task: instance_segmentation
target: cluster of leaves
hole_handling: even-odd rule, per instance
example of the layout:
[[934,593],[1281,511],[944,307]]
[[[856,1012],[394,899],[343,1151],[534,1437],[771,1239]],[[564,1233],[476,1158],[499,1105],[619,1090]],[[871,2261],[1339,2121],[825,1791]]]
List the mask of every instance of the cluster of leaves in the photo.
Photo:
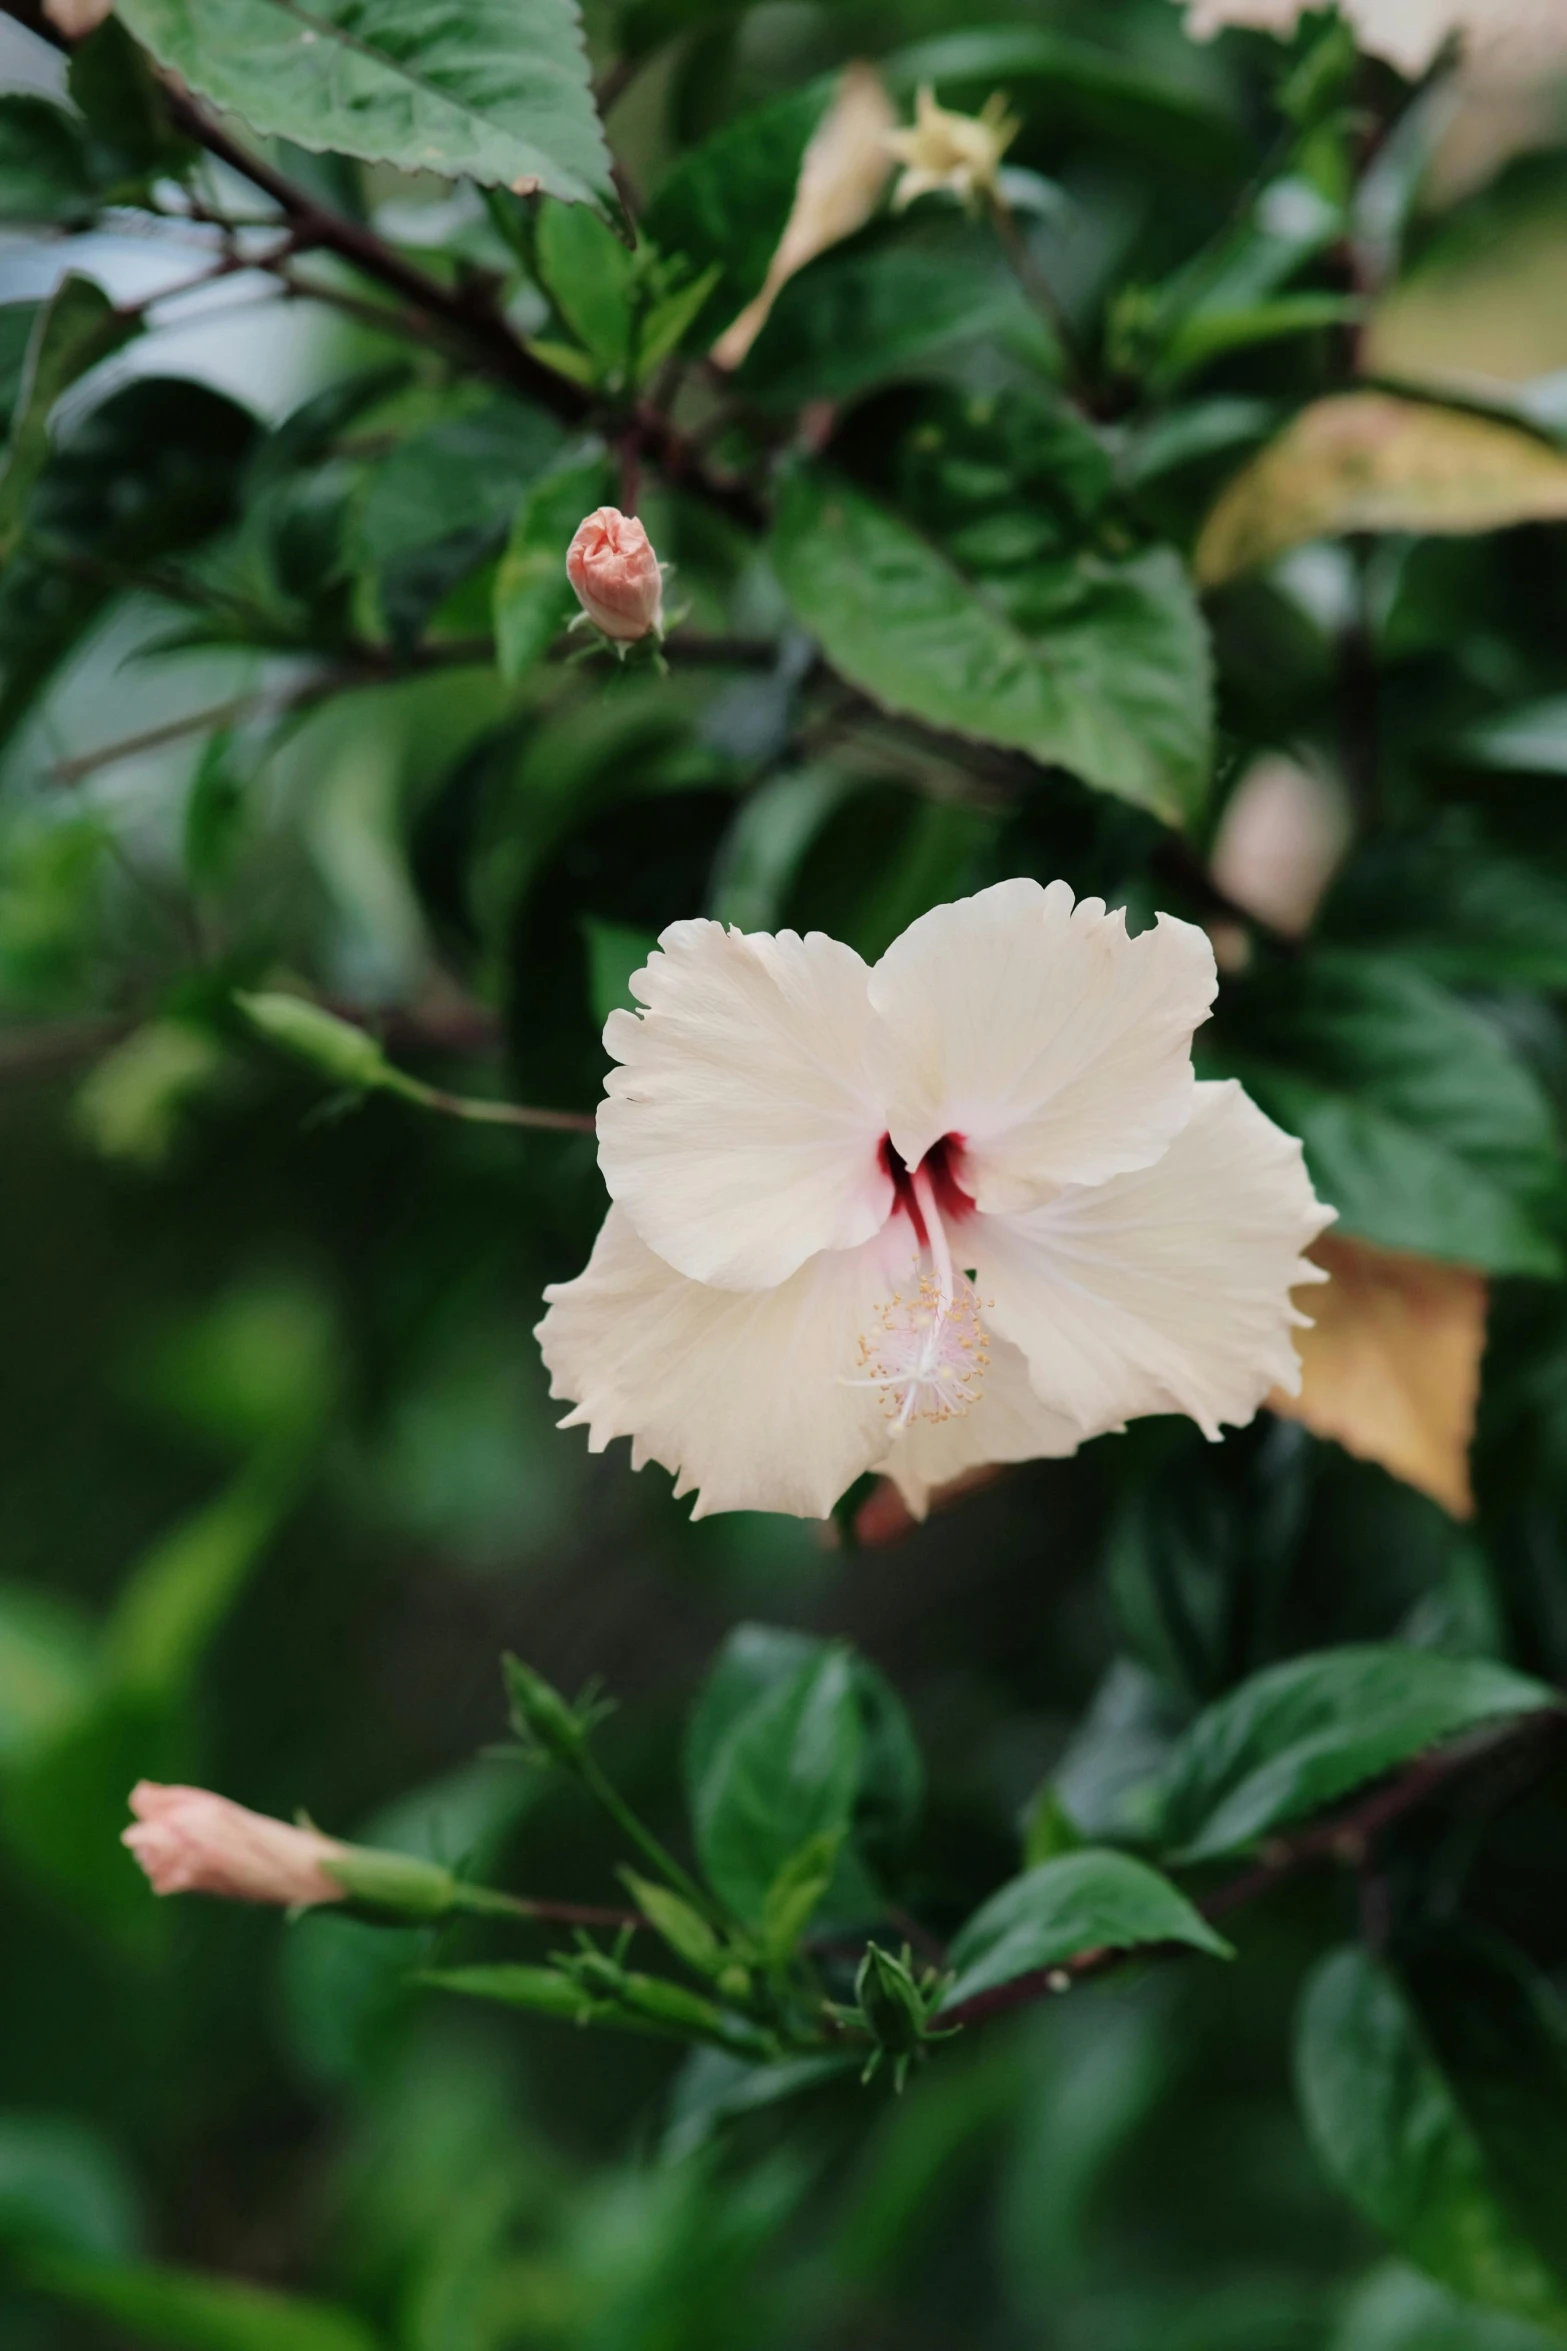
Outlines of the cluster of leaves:
[[[370,1634],[306,1597],[343,1553],[431,1547],[458,1576],[564,1557],[596,1644],[619,1549],[718,1577],[719,1612],[744,1615],[758,1589],[811,1594],[824,1632],[734,1632],[684,1733],[684,1826],[664,1770],[628,1749],[650,1800],[633,1810],[585,1715],[513,1668],[514,1725],[555,1764],[554,1795],[503,1762],[370,1827],[488,1877],[520,1816],[586,1792],[607,1819],[632,1910],[523,1895],[549,1945],[524,1961],[500,1929],[312,1918],[286,1961],[293,2059],[317,2087],[355,2082],[364,2129],[418,2135],[419,2093],[382,2038],[417,1976],[559,2033],[567,2066],[622,2123],[668,2090],[621,2034],[690,2053],[673,2078],[669,2161],[548,2205],[477,2089],[450,2095],[495,2176],[478,2197],[456,2152],[437,2219],[385,2192],[328,2304],[207,2275],[213,2238],[176,2230],[200,2269],[136,2259],[125,2199],[98,2152],[0,2117],[0,2221],[26,2326],[55,2309],[195,2351],[825,2339],[894,2274],[893,2238],[958,2244],[910,2182],[942,2176],[969,2143],[1023,2111],[1001,2207],[1012,2299],[997,2337],[1082,2292],[1061,2341],[1138,2345],[1176,2270],[1123,2306],[1082,2282],[1074,2252],[1087,2193],[1167,2091],[1153,2051],[1210,1996],[1217,2051],[1253,1964],[1299,2002],[1299,2110],[1326,2175],[1407,2263],[1349,2301],[1194,2306],[1189,2337],[1412,2351],[1567,2333],[1557,1691],[1567,1674],[1567,355],[1533,319],[1542,251],[1559,255],[1567,159],[1550,148],[1492,170],[1476,195],[1441,196],[1443,98],[1357,62],[1343,27],[1310,18],[1293,46],[1241,38],[1197,51],[1167,0],[1003,8],[978,27],[946,0],[127,0],[71,44],[25,0],[1,24],[0,213],[26,258],[0,308],[0,1001],[20,1073],[90,1064],[74,1090],[76,1136],[109,1166],[96,1213],[160,1264],[210,1229],[202,1264],[249,1231],[257,1281],[173,1352],[148,1306],[150,1385],[228,1458],[222,1491],[173,1495],[103,1468],[109,1553],[158,1535],[105,1602],[98,1566],[71,1566],[83,1478],[17,1405],[18,1458],[56,1471],[0,1619],[0,1833],[41,1953],[106,1936],[122,1967],[178,1975],[113,1851],[137,1774],[219,1777],[222,1741],[193,1694],[217,1672],[252,1733],[241,1791],[351,1816],[471,1748],[470,1697],[434,1736],[385,1739]],[[539,1281],[578,1266],[601,1209],[584,1136],[601,1075],[598,1031],[659,928],[707,910],[749,928],[815,925],[872,955],[931,903],[1016,872],[1209,922],[1227,977],[1204,1070],[1244,1079],[1341,1212],[1320,1328],[1310,1336],[1306,1426],[1280,1421],[1218,1454],[1155,1426],[970,1505],[902,1553],[997,1596],[915,1636],[867,1637],[927,1678],[918,1739],[890,1679],[835,1634],[850,1614],[805,1546],[678,1529],[663,1496],[540,1466],[540,1405],[511,1394]],[[1023,127],[993,193],[903,211],[873,189],[781,277],[775,262],[843,99],[843,68],[869,57],[896,109],[927,84],[976,109],[999,85]],[[577,520],[605,498],[637,506],[671,565],[669,671],[573,656],[562,554]],[[82,1272],[90,1214],[39,1178],[31,1209],[64,1220],[35,1316],[103,1338]],[[887,2132],[879,2181],[826,2252],[817,2133]],[[294,1100],[252,1032],[298,1046],[350,1097],[403,1096],[280,1142]],[[280,1739],[302,1611],[322,1660],[309,1689],[385,1770]],[[527,1124],[505,1089],[568,1130],[410,1137],[411,1107]],[[1056,1997],[1129,1955],[1221,1956],[1240,1968],[1154,1968],[1119,1996]],[[235,1610],[283,1606],[268,1672],[212,1646]],[[1245,845],[1271,788],[1288,813],[1260,874]],[[910,2085],[884,2126],[853,2086],[869,2069]],[[886,1496],[853,1496],[849,1523],[889,1529]],[[786,2223],[815,2244],[777,2290]],[[281,1538],[309,1568],[250,1580]]]

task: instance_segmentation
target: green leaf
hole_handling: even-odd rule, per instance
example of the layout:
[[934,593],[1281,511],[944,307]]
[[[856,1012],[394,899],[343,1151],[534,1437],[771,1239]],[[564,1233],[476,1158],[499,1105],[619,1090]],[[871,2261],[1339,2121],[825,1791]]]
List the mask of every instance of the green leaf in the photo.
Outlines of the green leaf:
[[[232,400],[194,381],[153,378],[132,381],[72,425],[51,451],[46,436],[31,456],[47,458],[27,504],[25,541],[0,568],[0,741],[7,739],[67,653],[103,610],[123,573],[186,552],[232,521],[240,495],[243,461],[259,436],[255,419]],[[0,479],[0,511],[7,502],[6,477]]]
[[555,1969],[508,1963],[422,1971],[419,1981],[430,1987],[523,2010],[560,2021],[577,2022],[595,2015],[596,2001],[568,1976]]
[[921,84],[939,86],[944,104],[977,107],[1000,82],[1015,96],[1027,95],[1030,120],[1056,123],[1078,136],[1086,128],[1154,159],[1174,163],[1202,177],[1221,177],[1250,168],[1250,149],[1233,120],[1180,77],[1144,64],[1103,44],[1023,23],[985,26],[942,34],[901,50],[880,61],[883,77],[893,91],[910,99]]
[[1142,1863],[1111,1849],[1088,1849],[1042,1863],[1003,1887],[960,1929],[949,1954],[959,1976],[943,1998],[943,2011],[1025,1975],[1052,1968],[1084,1952],[1098,1949],[1123,1950],[1174,1942],[1223,1958],[1231,1949],[1166,1878]]
[[752,2113],[860,2072],[864,2061],[862,2052],[831,2053],[757,2064],[715,2047],[698,2047],[691,2052],[671,2092],[669,2123],[662,2150],[666,2158],[677,2163],[711,2140],[722,2122]]
[[[861,1735],[854,1805],[854,1843],[874,1864],[898,1856],[918,1824],[924,1796],[924,1768],[917,1741],[902,1702],[886,1678],[864,1658],[851,1657],[852,1677]],[[828,1651],[819,1637],[749,1622],[733,1630],[687,1724],[685,1778],[694,1812],[720,1750],[743,1716]],[[841,1884],[834,1893],[862,1899],[866,1888]],[[840,1881],[853,1864],[854,1853],[844,1852]]]
[[43,2245],[78,2254],[117,2257],[134,2251],[139,2219],[136,2195],[111,2147],[90,2128],[62,2116],[0,2114],[0,2245]]
[[630,984],[633,975],[644,967],[657,946],[656,934],[636,927],[604,921],[584,913],[581,925],[588,958],[589,997],[595,1020],[602,1026],[616,1009],[637,1010]]
[[[458,581],[499,548],[519,499],[559,451],[561,434],[552,421],[512,400],[495,399],[470,414],[444,418],[409,436],[373,473],[358,516],[357,560],[372,577],[389,634],[400,648],[415,643],[435,609]],[[590,215],[570,210],[565,215],[597,228]]]
[[620,1873],[639,1908],[676,1955],[703,1974],[712,1975],[725,1963],[725,1949],[711,1925],[693,1906],[669,1888],[640,1877],[626,1868]]
[[1509,2209],[1540,2253],[1567,2300],[1567,2012],[1554,1985],[1516,1949],[1497,1938],[1456,1926],[1431,1930],[1399,1951],[1399,1969],[1424,2031]]
[[193,90],[263,133],[286,138],[302,147],[519,189],[536,188],[566,201],[602,205],[611,195],[609,160],[595,108],[576,0],[469,0],[455,12],[432,0],[381,0],[369,11],[356,0],[119,0],[118,15],[163,65]]
[[812,1836],[783,1864],[766,1891],[760,1924],[762,1949],[769,1960],[780,1961],[791,1955],[831,1885],[846,1832],[831,1831]]
[[[1363,852],[1335,884],[1319,926],[1324,935],[1346,940],[1374,935],[1420,972],[1447,985],[1507,986],[1554,991],[1567,990],[1567,881],[1543,860],[1500,853],[1464,812],[1454,811],[1425,839],[1380,845]],[[1567,773],[1567,734],[1561,744]]]
[[1241,1049],[1225,1059],[1269,1114],[1303,1141],[1316,1188],[1340,1213],[1344,1229],[1379,1244],[1499,1273],[1551,1275],[1561,1271],[1561,1251],[1537,1219],[1560,1185],[1560,1156],[1555,1117],[1542,1088],[1489,1020],[1393,956],[1324,949],[1229,990],[1222,1022]]
[[639,383],[647,382],[684,341],[711,298],[722,275],[721,265],[715,262],[683,284],[679,284],[650,303],[639,322],[636,339],[636,375]]
[[696,1839],[703,1866],[716,1892],[743,1920],[760,1921],[777,1874],[808,1839],[821,1835],[844,1836],[851,1825],[860,1772],[862,1732],[852,1659],[845,1649],[831,1645],[741,1709],[709,1749],[692,1781]]
[[1041,1784],[1027,1808],[1022,1827],[1022,1858],[1025,1871],[1081,1849],[1086,1841],[1066,1810],[1054,1781],[1047,1780]]
[[1567,2334],[1567,2298],[1502,2201],[1481,2145],[1466,2121],[1405,1993],[1390,1968],[1359,1949],[1330,1954],[1311,1978],[1303,2001],[1296,2050],[1297,2082],[1307,2128],[1323,2168],[1368,2220],[1388,2237],[1405,2258],[1457,2293]]
[[1450,747],[1455,758],[1497,772],[1567,776],[1567,696],[1556,696],[1525,704],[1479,723],[1458,734]]
[[1177,1744],[1165,1778],[1163,1840],[1174,1859],[1184,1863],[1216,1858],[1323,1808],[1353,1789],[1449,1738],[1555,1705],[1550,1688],[1490,1662],[1389,1645],[1339,1648],[1266,1669],[1205,1710]]
[[1058,367],[1057,347],[986,233],[960,220],[938,220],[878,229],[813,261],[785,284],[736,381],[764,407],[793,410],[811,399],[850,400],[876,385],[940,370],[942,362],[990,341],[1030,368],[1049,375]]
[[801,466],[784,483],[772,543],[773,562],[798,618],[828,648],[834,667],[886,709],[950,732],[1025,752],[1179,825],[1196,812],[1207,790],[1210,753],[1210,663],[1205,629],[1174,551],[1156,548],[1121,560],[1088,555],[1011,577],[1012,611],[998,595],[994,571],[978,562],[967,572],[928,537],[837,475]]
[[1231,353],[1301,334],[1348,326],[1364,315],[1364,304],[1355,298],[1318,292],[1298,292],[1231,310],[1206,309],[1185,321],[1167,345],[1153,374],[1160,395],[1169,393],[1216,360]]
[[103,200],[81,121],[46,99],[27,93],[0,93],[0,220],[79,227],[95,216]]
[[0,1766],[7,1765],[43,1743],[84,1706],[94,1685],[97,1647],[88,1625],[64,1599],[48,1591],[11,1583],[0,1586]]
[[646,230],[662,253],[682,256],[699,274],[717,269],[711,291],[686,330],[689,347],[706,347],[760,290],[791,211],[804,152],[833,94],[834,78],[826,77],[771,103],[743,114],[678,160],[663,182],[646,216]]
[[151,61],[115,15],[110,15],[72,49],[68,71],[68,91],[100,148],[99,165],[133,179],[182,170],[196,152],[192,144],[173,129],[167,92]]
[[1458,2299],[1424,2276],[1395,2262],[1378,2268],[1353,2297],[1330,2341],[1328,2351],[1548,2351],[1555,2338],[1529,2324]]
[[346,2310],[284,2295],[238,2281],[170,2268],[102,2262],[39,2253],[26,2260],[24,2274],[31,2285],[52,2297],[103,2320],[132,2341],[170,2351],[377,2351],[377,2339],[363,2322]]
[[620,1973],[617,1991],[589,1991],[565,1973],[550,1969],[503,1963],[422,1972],[418,1980],[425,1985],[566,2022],[601,2025],[665,2039],[703,2040],[752,2058],[766,2054],[770,2043],[758,2029],[673,1981],[632,1973]]
[[227,1490],[158,1540],[133,1568],[120,1592],[105,1631],[105,1667],[119,1686],[141,1700],[167,1701],[180,1693],[295,1498],[299,1471],[293,1444],[278,1452],[259,1455]]
[[541,209],[537,234],[537,261],[540,280],[569,329],[595,361],[600,374],[613,381],[623,381],[629,366],[633,315],[634,257],[606,224],[581,208],[546,204]]
[[565,555],[579,523],[608,497],[612,478],[606,456],[596,447],[573,454],[541,476],[521,501],[495,580],[494,615],[498,667],[506,679],[520,679],[543,657],[579,606],[565,572]]
[[65,277],[51,299],[41,308],[33,326],[8,449],[0,479],[0,563],[10,556],[20,536],[27,500],[49,456],[49,417],[59,397],[79,378],[137,333],[137,321],[121,316],[101,289],[89,279],[72,274]]

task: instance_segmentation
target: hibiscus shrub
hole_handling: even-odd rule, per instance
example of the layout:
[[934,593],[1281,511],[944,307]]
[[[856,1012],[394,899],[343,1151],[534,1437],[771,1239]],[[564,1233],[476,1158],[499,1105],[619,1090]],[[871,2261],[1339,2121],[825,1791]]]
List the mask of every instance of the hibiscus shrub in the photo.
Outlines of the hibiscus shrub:
[[593,2351],[1035,2341],[1070,2351],[1526,2351],[1567,2334],[1567,1183],[1567,142],[1567,27],[1536,0],[994,0],[470,0],[4,0],[1,28],[0,1059],[7,1081],[9,1558],[0,1588],[0,1979],[25,2026],[0,2089],[0,2327],[28,2351]]

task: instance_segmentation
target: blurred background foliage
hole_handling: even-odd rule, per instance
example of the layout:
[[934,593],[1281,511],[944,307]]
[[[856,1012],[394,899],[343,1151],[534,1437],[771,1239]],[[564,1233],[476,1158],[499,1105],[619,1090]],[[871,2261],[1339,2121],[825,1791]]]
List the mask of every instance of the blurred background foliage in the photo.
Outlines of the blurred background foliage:
[[[5,1205],[0,1622],[0,2240],[0,2330],[21,2351],[142,2343],[215,2351],[616,2351],[1027,2344],[1088,2351],[1523,2351],[1546,2340],[1507,2289],[1484,2311],[1402,2265],[1322,2176],[1295,2106],[1288,2053],[1305,1972],[1359,1915],[1343,1873],[1309,1877],[1234,1922],[1240,1965],[1154,1967],[967,2037],[895,2099],[839,2083],[716,2131],[702,2062],[410,1991],[420,1934],[152,1900],[117,1839],[134,1778],[195,1779],[259,1807],[592,1902],[620,1855],[575,1793],[480,1757],[505,1721],[497,1654],[514,1648],[568,1689],[601,1674],[622,1703],[602,1742],[625,1786],[677,1838],[681,1719],[729,1628],[754,1619],[852,1639],[910,1707],[930,1785],[896,1892],[942,1930],[1049,1844],[1039,1789],[1100,1835],[1196,1710],[1271,1662],[1346,1641],[1392,1642],[1567,1674],[1567,1330],[1560,1116],[1567,1093],[1567,118],[1543,83],[1505,91],[1445,73],[1414,94],[1317,16],[1294,39],[1191,44],[1166,0],[880,0],[602,0],[587,25],[625,190],[652,234],[633,254],[589,210],[259,139],[253,152],[467,300],[476,287],[593,413],[509,391],[330,251],[289,249],[262,195],[190,142],[116,18],[66,61],[25,6],[0,21],[0,389],[14,411],[0,506],[0,1178]],[[1166,1422],[1009,1475],[913,1529],[872,1496],[858,1551],[785,1519],[687,1520],[662,1477],[555,1435],[531,1333],[543,1284],[580,1268],[603,1209],[590,1139],[449,1126],[381,1097],[347,1106],[257,1049],[230,1008],[236,986],[309,989],[443,1085],[591,1110],[604,1020],[659,927],[689,913],[830,930],[872,956],[929,904],[1017,872],[1211,922],[1228,977],[1205,1054],[1299,1133],[1348,1236],[1428,1268],[1371,1379],[1414,1435],[1322,1398],[1314,1432],[1272,1415],[1218,1449]],[[749,508],[776,450],[827,445],[836,468],[978,574],[1025,626],[1073,631],[1075,691],[1134,705],[1131,731],[1055,753],[976,723],[960,676],[888,719],[859,579],[813,573],[809,475],[765,554]],[[1003,86],[1023,122],[1004,182],[1025,265],[954,205],[878,214],[787,285],[731,383],[700,357],[760,284],[833,74],[872,58],[902,113],[922,80],[965,107]],[[1561,1767],[1405,1824],[1375,1899],[1510,1937],[1547,2000],[1567,1969]],[[674,572],[671,677],[549,660],[570,523],[640,466],[643,515]],[[640,387],[675,411],[729,495],[587,430]],[[1300,410],[1359,383],[1385,400],[1345,460],[1280,435]],[[1567,2111],[1549,2082],[1517,2143],[1555,2175]],[[1489,1338],[1471,1478],[1468,1415],[1488,1284]],[[1488,2227],[1449,2179],[1442,2226]]]

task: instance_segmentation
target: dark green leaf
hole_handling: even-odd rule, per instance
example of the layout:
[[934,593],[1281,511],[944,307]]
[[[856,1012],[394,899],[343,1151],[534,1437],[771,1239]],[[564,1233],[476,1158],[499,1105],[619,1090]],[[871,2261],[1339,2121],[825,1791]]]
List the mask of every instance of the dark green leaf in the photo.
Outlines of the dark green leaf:
[[8,1763],[46,1741],[87,1703],[96,1676],[96,1645],[85,1622],[60,1596],[18,1584],[0,1584],[0,1764]]
[[409,436],[372,474],[359,516],[357,536],[360,561],[372,575],[389,634],[400,647],[415,642],[437,606],[460,579],[496,550],[519,500],[560,448],[560,430],[549,420],[511,400],[497,399],[471,414],[443,420]]
[[1453,985],[1567,990],[1567,882],[1542,859],[1529,860],[1497,851],[1464,812],[1454,812],[1423,840],[1383,845],[1362,853],[1336,883],[1321,919],[1322,930],[1336,938],[1375,937],[1429,977]]
[[118,12],[136,38],[189,87],[252,125],[303,147],[511,187],[538,188],[565,201],[601,204],[610,196],[609,163],[593,99],[576,0],[472,0],[454,13],[433,0],[383,0],[372,12],[344,0],[122,0]]
[[1519,1952],[1498,1940],[1459,1929],[1428,1932],[1399,1953],[1400,1973],[1469,2128],[1475,2133],[1500,2194],[1546,2262],[1567,2302],[1567,2017],[1558,1991]]
[[1299,292],[1232,310],[1205,310],[1184,323],[1162,353],[1156,373],[1160,392],[1173,390],[1219,358],[1237,351],[1301,334],[1348,326],[1364,315],[1364,305],[1355,298],[1316,292]]
[[1392,955],[1323,951],[1229,993],[1223,1018],[1242,1048],[1227,1059],[1271,1116],[1302,1139],[1317,1190],[1339,1210],[1345,1230],[1380,1244],[1500,1273],[1554,1274],[1561,1269],[1561,1250],[1537,1220],[1560,1183],[1559,1145],[1552,1108],[1535,1078],[1510,1052],[1496,1026]]
[[833,1830],[812,1836],[781,1866],[765,1894],[760,1923],[761,1942],[764,1953],[774,1961],[789,1957],[831,1886],[846,1832]]
[[921,84],[939,85],[945,104],[978,106],[999,83],[1028,102],[1031,118],[1050,118],[1080,135],[1085,128],[1206,177],[1226,175],[1244,166],[1245,147],[1234,122],[1196,91],[1101,44],[1027,24],[1006,24],[949,32],[896,52],[881,64],[891,89],[910,98]]
[[1554,697],[1522,706],[1468,728],[1451,745],[1455,758],[1498,772],[1567,776],[1567,697]]
[[26,504],[49,455],[49,416],[63,392],[137,332],[137,321],[121,316],[101,289],[89,279],[69,274],[39,312],[33,325],[13,422],[10,444],[0,476],[0,562],[13,552],[21,533]]
[[1462,1732],[1536,1712],[1556,1702],[1548,1687],[1490,1662],[1391,1646],[1340,1648],[1268,1668],[1205,1710],[1177,1744],[1165,1776],[1164,1843],[1181,1862],[1212,1858],[1252,1843],[1270,1831],[1319,1811],[1358,1785]]
[[835,474],[803,466],[788,478],[780,498],[772,556],[798,619],[829,648],[834,667],[888,710],[957,734],[1021,751],[1180,824],[1200,807],[1208,782],[1211,718],[1210,664],[1205,629],[1177,557],[1163,548],[1122,559],[1096,557],[1009,572],[1005,602],[982,549],[967,570],[904,520]]
[[944,360],[994,342],[1037,372],[1055,372],[1056,346],[985,232],[957,220],[868,232],[866,237],[822,255],[785,284],[737,380],[762,406],[791,409],[813,398],[847,401],[875,386],[939,370]]
[[139,2231],[136,2196],[111,2148],[88,2127],[63,2117],[0,2115],[0,2244],[49,2246],[73,2254],[122,2257],[133,2251]]
[[81,226],[100,209],[102,195],[81,121],[44,98],[23,92],[0,93],[0,221]]
[[4,739],[47,682],[55,666],[131,573],[198,544],[231,520],[239,494],[243,462],[258,435],[255,420],[234,402],[202,385],[171,378],[135,380],[77,422],[50,455],[26,512],[27,541],[0,572],[0,740]]
[[[904,1705],[886,1678],[863,1657],[850,1660],[861,1734],[854,1816],[855,1839],[876,1860],[896,1855],[914,1832],[923,1804],[925,1767]],[[827,1645],[817,1637],[749,1622],[733,1630],[692,1714],[687,1730],[686,1781],[693,1809],[721,1745],[745,1713],[826,1653]]]
[[694,2048],[673,2087],[664,2152],[671,2160],[681,2160],[712,2139],[722,2122],[760,2110],[861,2071],[864,2060],[858,2052],[808,2056],[759,2065],[717,2048]]
[[562,2021],[576,2022],[594,2013],[594,1998],[557,1969],[509,1963],[454,1968],[426,1970],[419,1980],[432,1987]]
[[944,2010],[1028,1974],[1054,1967],[1088,1950],[1123,1950],[1174,1942],[1220,1957],[1230,1957],[1230,1948],[1171,1883],[1154,1870],[1124,1854],[1107,1849],[1089,1849],[1044,1862],[1002,1888],[960,1929],[949,1954],[959,1976],[942,2000]]
[[1377,2270],[1355,2294],[1331,2340],[1330,2351],[1546,2351],[1555,2338],[1527,2323],[1456,2298],[1418,2272],[1390,2262]]
[[170,2268],[102,2262],[40,2254],[28,2259],[25,2273],[30,2284],[51,2296],[106,2321],[131,2341],[174,2351],[376,2351],[376,2339],[364,2322],[345,2309],[287,2296],[234,2280]]
[[546,204],[540,216],[537,240],[538,270],[544,286],[569,329],[606,377],[622,381],[629,365],[633,310],[634,257],[606,225],[581,208]]
[[760,290],[792,208],[804,152],[830,100],[834,83],[825,79],[742,116],[681,158],[664,180],[646,217],[648,233],[663,252],[683,256],[695,271],[719,270],[711,292],[688,329],[686,340],[691,348],[706,347]]
[[711,1924],[688,1902],[668,1888],[623,1869],[622,1876],[637,1905],[661,1937],[679,1957],[703,1974],[713,1975],[724,1962],[724,1948]]
[[72,49],[68,73],[68,88],[101,152],[95,159],[101,170],[116,170],[127,177],[176,172],[187,166],[195,150],[172,128],[167,93],[145,51],[138,47],[117,17],[110,15]]
[[1567,2298],[1506,2208],[1484,2155],[1393,1972],[1368,1954],[1354,1948],[1332,1954],[1310,1979],[1301,2013],[1296,2055],[1298,2087],[1308,2130],[1323,2167],[1345,2194],[1407,2259],[1459,2294],[1567,2333]]
[[704,1747],[691,1779],[697,1845],[708,1878],[720,1896],[742,1919],[759,1921],[778,1873],[813,1836],[846,1834],[852,1821],[861,1768],[862,1730],[852,1657],[835,1645],[805,1659],[792,1673],[751,1698]]

